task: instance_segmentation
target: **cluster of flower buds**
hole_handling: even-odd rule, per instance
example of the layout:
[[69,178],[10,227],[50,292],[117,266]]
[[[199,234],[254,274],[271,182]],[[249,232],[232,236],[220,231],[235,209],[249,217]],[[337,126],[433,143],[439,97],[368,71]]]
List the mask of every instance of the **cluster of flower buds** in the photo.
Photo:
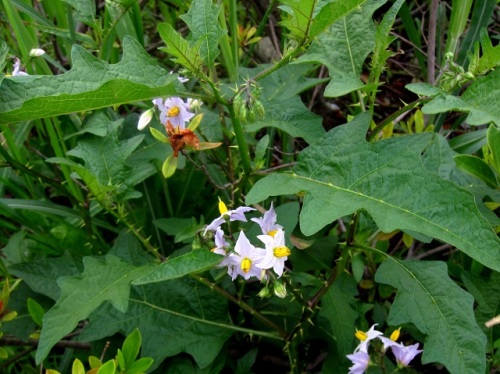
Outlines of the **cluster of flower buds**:
[[[260,98],[260,87],[252,85],[250,81],[246,83],[244,91],[246,96],[247,97],[243,98],[243,91],[237,94],[233,101],[233,106],[236,118],[243,124],[250,123],[263,119],[265,115],[265,110],[262,104],[258,99]],[[253,90],[250,88],[253,87]]]
[[407,367],[412,360],[423,351],[418,349],[419,345],[418,343],[408,346],[406,346],[401,343],[397,343],[400,333],[400,329],[395,330],[390,336],[389,338],[385,337],[382,332],[375,330],[376,323],[366,332],[360,331],[356,331],[355,336],[360,340],[360,344],[356,348],[353,354],[347,355],[347,358],[354,364],[350,368],[349,374],[363,374],[371,364],[370,355],[368,351],[370,342],[378,339],[383,345],[381,352],[382,356],[390,348],[396,360],[398,368],[402,368]]
[[[283,284],[276,280],[283,275],[286,260],[291,252],[285,243],[285,233],[282,226],[277,223],[277,216],[272,203],[269,210],[265,212],[261,218],[251,218],[260,228],[262,235],[257,235],[257,239],[261,242],[264,248],[253,245],[242,230],[233,246],[227,241],[222,225],[228,222],[235,221],[247,222],[245,213],[256,210],[250,207],[240,207],[234,210],[229,210],[223,202],[219,199],[219,206],[220,216],[210,223],[203,232],[205,237],[208,231],[214,234],[215,247],[211,251],[225,257],[217,266],[222,267],[227,267],[227,271],[233,280],[240,276],[247,280],[253,277],[263,280],[273,280],[275,294],[281,297],[286,295]],[[264,292],[261,296],[268,296],[268,292]],[[266,291],[270,290],[266,286]]]

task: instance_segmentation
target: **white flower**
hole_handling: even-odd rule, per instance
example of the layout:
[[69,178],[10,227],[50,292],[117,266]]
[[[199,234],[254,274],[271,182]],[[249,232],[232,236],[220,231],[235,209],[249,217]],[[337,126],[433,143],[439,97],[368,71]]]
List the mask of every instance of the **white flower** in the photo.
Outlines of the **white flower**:
[[254,247],[248,240],[243,231],[241,231],[235,245],[234,252],[227,257],[228,273],[232,278],[233,281],[239,274],[247,281],[250,277],[254,276],[261,280],[263,273],[262,269],[257,265],[265,257],[265,250],[262,248]]
[[45,51],[43,49],[35,48],[33,49],[31,49],[29,53],[29,56],[34,57],[39,57],[45,54]]
[[267,235],[262,235],[256,236],[265,244],[266,250],[266,254],[263,260],[259,265],[262,269],[268,269],[273,268],[274,272],[280,277],[283,274],[284,264],[291,252],[289,248],[285,244],[284,230],[278,229],[274,235],[275,236]]
[[249,211],[255,210],[254,208],[246,207],[239,207],[234,210],[228,210],[225,204],[219,199],[219,211],[221,215],[210,223],[206,228],[203,235],[205,236],[207,231],[215,231],[225,222],[227,218],[231,221],[240,221],[247,222],[247,218],[243,214]]
[[12,76],[23,76],[28,75],[28,74],[20,70],[21,66],[21,61],[17,58],[15,58],[14,66],[13,67]]
[[146,111],[142,113],[139,119],[137,127],[138,130],[142,130],[149,124],[153,117],[154,112],[154,108],[151,108]]
[[365,332],[357,330],[355,334],[355,335],[361,342],[356,348],[354,352],[356,352],[355,353],[359,351],[363,352],[368,353],[368,343],[372,340],[382,335],[383,335],[382,332],[375,330],[375,326],[378,324],[375,324],[371,326],[371,328],[366,332]]
[[257,223],[261,228],[263,235],[269,235],[273,236],[276,231],[283,228],[281,225],[276,224],[277,216],[272,203],[271,204],[270,209],[264,213],[263,218],[252,218],[251,220]]
[[359,352],[352,354],[346,356],[354,365],[349,368],[349,374],[362,374],[365,372],[369,365],[370,359],[369,354],[365,352],[359,351]]
[[[189,81],[189,79],[181,76],[179,74],[177,78],[178,78],[178,79],[181,83],[185,83],[185,82]],[[172,71],[170,71],[170,74],[174,74],[174,72]]]
[[194,118],[194,113],[189,112],[189,108],[188,104],[184,102],[181,98],[177,97],[171,97],[173,98],[168,98],[164,101],[160,98],[153,99],[153,103],[157,106],[160,111],[160,122],[164,125],[166,125],[168,120],[171,123],[173,127],[177,127],[180,129],[185,129],[185,123],[189,121],[193,116]]
[[422,352],[422,350],[418,350],[419,343],[409,346],[405,346],[401,343],[390,346],[395,357],[399,367],[403,367],[408,366],[410,362],[414,359],[415,356]]

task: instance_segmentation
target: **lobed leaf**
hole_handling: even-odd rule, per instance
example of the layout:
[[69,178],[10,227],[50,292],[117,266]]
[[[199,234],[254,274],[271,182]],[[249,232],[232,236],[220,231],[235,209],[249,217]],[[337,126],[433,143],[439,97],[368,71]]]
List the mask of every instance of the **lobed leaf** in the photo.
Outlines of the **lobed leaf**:
[[486,219],[481,215],[471,194],[455,184],[424,168],[420,156],[438,135],[426,133],[385,140],[374,143],[367,143],[365,138],[371,119],[369,113],[363,113],[348,124],[333,129],[320,140],[302,152],[292,174],[273,174],[257,182],[247,196],[246,203],[252,204],[273,196],[292,194],[305,191],[303,206],[300,217],[300,228],[305,235],[311,235],[342,216],[350,215],[360,209],[367,210],[383,233],[398,230],[416,232],[450,243],[489,268],[500,271],[500,241]]
[[406,86],[407,89],[420,95],[429,96],[434,98],[422,107],[422,112],[426,114],[435,114],[450,111],[454,111],[469,112],[466,122],[470,125],[483,125],[492,122],[500,127],[500,69],[496,69],[488,75],[477,78],[464,92],[461,96],[455,96],[445,93],[438,89],[432,87],[424,88],[424,84],[410,84]]
[[224,343],[231,335],[230,323],[228,319],[227,300],[212,292],[209,288],[198,283],[191,279],[182,278],[145,286],[133,288],[129,307],[126,313],[113,308],[109,302],[105,304],[90,316],[89,323],[81,337],[82,341],[91,341],[110,336],[118,332],[127,335],[137,327],[143,336],[141,351],[142,357],[150,357],[154,359],[153,369],[165,359],[183,352],[190,354],[201,368],[210,365],[218,354]]
[[191,39],[197,43],[201,43],[199,52],[206,65],[212,70],[215,60],[219,53],[218,45],[221,38],[225,35],[226,31],[222,29],[219,23],[219,19],[220,5],[213,5],[211,0],[193,0],[189,12],[179,17],[185,21],[191,31]]
[[77,44],[72,47],[72,58],[73,66],[71,70],[63,74],[55,76],[15,76],[4,79],[1,83],[2,94],[0,98],[0,124],[41,118],[65,114],[74,112],[85,111],[164,96],[174,95],[183,89],[175,75],[169,73],[160,67],[144,50],[137,41],[130,37],[125,37],[123,45],[123,59],[118,64],[110,65],[94,57]]
[[129,288],[132,281],[146,274],[152,268],[148,265],[137,267],[127,263],[112,255],[107,255],[104,260],[86,256],[83,260],[84,270],[79,276],[70,276],[59,278],[58,283],[61,289],[61,295],[54,306],[43,316],[43,325],[36,357],[37,363],[41,363],[56,343],[77,326],[78,322],[85,319],[105,301],[110,301],[114,307],[124,313],[127,309],[129,301]]
[[473,297],[461,288],[448,277],[446,263],[439,262],[400,261],[389,256],[381,265],[375,276],[375,281],[381,283],[388,284],[398,289],[396,296],[388,317],[388,323],[393,326],[399,326],[406,323],[413,323],[422,333],[427,334],[422,359],[422,363],[439,362],[446,366],[450,373],[475,373],[484,372],[486,368],[485,336],[475,321],[473,305],[474,301]]

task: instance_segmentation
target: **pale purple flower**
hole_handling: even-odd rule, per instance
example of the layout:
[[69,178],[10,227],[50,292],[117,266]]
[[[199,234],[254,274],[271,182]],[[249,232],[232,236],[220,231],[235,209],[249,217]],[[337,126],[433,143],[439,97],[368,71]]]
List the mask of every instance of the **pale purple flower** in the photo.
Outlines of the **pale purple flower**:
[[356,331],[355,335],[361,342],[356,348],[354,352],[356,352],[355,353],[359,351],[363,352],[368,353],[368,345],[370,341],[382,335],[383,335],[382,332],[375,330],[375,326],[378,324],[375,324],[371,326],[371,328],[366,332],[360,331]]
[[239,274],[246,280],[253,276],[261,279],[263,275],[262,269],[257,264],[265,257],[265,250],[262,248],[254,247],[248,240],[243,231],[241,231],[235,245],[234,252],[227,257],[228,273],[232,278],[233,281]]
[[194,113],[190,113],[188,104],[184,102],[181,98],[177,97],[166,98],[164,102],[161,98],[157,98],[153,100],[153,104],[157,106],[160,111],[160,122],[164,125],[166,125],[168,120],[172,125],[173,127],[177,127],[180,129],[185,129],[185,123],[189,121],[193,116],[194,118]]
[[216,247],[212,249],[212,252],[221,255],[226,256],[227,253],[225,248],[227,248],[231,245],[225,240],[223,230],[219,227],[218,227],[215,232],[215,234],[214,239]]
[[380,339],[383,343],[383,347],[384,351],[386,350],[390,347],[394,346],[399,344],[393,340],[389,338],[387,338],[383,336],[379,336],[378,339]]
[[237,221],[248,222],[244,214],[245,213],[256,209],[249,207],[239,207],[234,210],[228,210],[224,203],[221,200],[219,203],[219,210],[221,215],[210,223],[206,228],[203,235],[206,235],[206,231],[215,231],[228,219],[231,221]]
[[276,230],[284,228],[280,225],[276,224],[277,216],[272,203],[271,204],[270,209],[263,214],[262,218],[252,218],[251,220],[257,223],[261,228],[263,235],[269,235],[273,236]]
[[15,58],[15,61],[13,67],[12,76],[24,76],[29,75],[25,72],[20,70],[21,68],[21,61],[17,58]]
[[368,368],[370,360],[370,356],[365,352],[359,351],[359,352],[345,356],[354,364],[349,369],[349,374],[363,374],[366,370]]
[[268,269],[273,268],[274,271],[280,278],[283,273],[284,265],[290,253],[290,249],[286,247],[285,240],[284,232],[282,229],[278,229],[273,236],[269,235],[262,235],[256,236],[265,244],[266,250],[266,254],[263,260],[259,265],[262,269]]
[[418,349],[419,344],[417,343],[413,345],[409,346],[405,346],[401,343],[390,346],[396,359],[397,363],[399,367],[403,367],[408,366],[411,361],[415,358],[415,356],[423,351]]

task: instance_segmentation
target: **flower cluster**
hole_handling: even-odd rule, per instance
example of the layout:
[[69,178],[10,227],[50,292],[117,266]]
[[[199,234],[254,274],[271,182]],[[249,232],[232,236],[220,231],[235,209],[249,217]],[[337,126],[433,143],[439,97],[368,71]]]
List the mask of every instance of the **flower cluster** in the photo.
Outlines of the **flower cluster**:
[[360,344],[356,348],[353,354],[347,355],[347,358],[354,364],[350,368],[349,374],[363,374],[367,369],[371,362],[368,350],[370,342],[376,339],[380,340],[383,344],[382,355],[390,348],[396,360],[399,369],[400,368],[407,367],[414,357],[423,351],[418,349],[419,345],[418,343],[408,346],[396,342],[400,334],[400,329],[395,330],[390,336],[389,338],[385,337],[382,332],[375,330],[376,323],[366,332],[360,331],[356,331],[355,336],[360,340]]
[[276,223],[278,219],[272,203],[269,210],[265,212],[261,218],[250,219],[259,225],[262,235],[257,235],[257,237],[263,245],[263,247],[254,246],[243,231],[240,232],[233,249],[230,243],[226,241],[224,232],[221,227],[225,222],[237,221],[248,222],[245,213],[256,210],[254,208],[248,207],[240,207],[230,211],[223,202],[219,199],[219,208],[220,216],[211,222],[206,228],[204,232],[204,236],[209,232],[214,232],[215,247],[211,251],[225,257],[218,265],[220,267],[227,267],[228,273],[234,281],[236,277],[240,276],[247,280],[252,277],[256,277],[260,280],[264,280],[268,279],[269,272],[272,268],[275,274],[274,279],[282,276],[286,261],[291,252],[285,243],[285,233],[282,226]]

